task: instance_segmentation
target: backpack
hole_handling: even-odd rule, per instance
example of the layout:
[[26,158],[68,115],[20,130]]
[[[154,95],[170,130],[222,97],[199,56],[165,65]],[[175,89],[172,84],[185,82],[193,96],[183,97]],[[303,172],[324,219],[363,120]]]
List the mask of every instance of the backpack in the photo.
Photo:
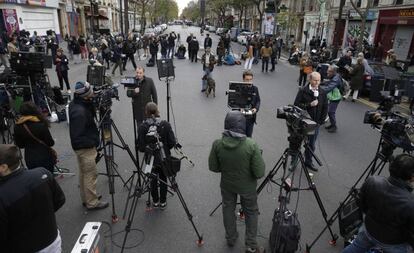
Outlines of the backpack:
[[272,229],[269,238],[270,253],[293,253],[297,251],[299,247],[299,242],[301,234],[301,230],[299,222],[296,214],[288,210],[281,214],[277,208],[274,213]]
[[350,86],[349,82],[342,78],[342,83],[339,88],[339,90],[342,96],[345,96],[348,92],[350,90]]

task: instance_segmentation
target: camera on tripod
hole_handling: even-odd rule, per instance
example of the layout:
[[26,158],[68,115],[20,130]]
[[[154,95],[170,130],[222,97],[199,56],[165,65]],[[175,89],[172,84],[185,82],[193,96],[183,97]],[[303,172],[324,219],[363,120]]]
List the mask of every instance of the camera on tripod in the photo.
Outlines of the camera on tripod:
[[382,139],[387,143],[394,149],[397,147],[401,148],[406,151],[414,151],[414,120],[406,117],[398,112],[391,112],[393,103],[390,98],[385,98],[380,104],[377,110],[371,111],[367,111],[364,116],[364,124],[371,124],[375,128],[380,130]]
[[295,134],[301,136],[313,135],[318,125],[315,121],[313,121],[307,112],[296,106],[291,105],[287,105],[277,109],[277,118],[285,119],[290,134]]

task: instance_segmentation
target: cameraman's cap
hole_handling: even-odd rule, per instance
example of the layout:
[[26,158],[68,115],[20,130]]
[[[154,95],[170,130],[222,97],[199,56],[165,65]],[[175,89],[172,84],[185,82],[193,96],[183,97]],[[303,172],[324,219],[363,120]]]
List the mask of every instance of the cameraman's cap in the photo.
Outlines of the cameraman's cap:
[[75,94],[80,97],[85,97],[90,96],[93,92],[92,88],[88,82],[84,82],[80,81],[75,84]]

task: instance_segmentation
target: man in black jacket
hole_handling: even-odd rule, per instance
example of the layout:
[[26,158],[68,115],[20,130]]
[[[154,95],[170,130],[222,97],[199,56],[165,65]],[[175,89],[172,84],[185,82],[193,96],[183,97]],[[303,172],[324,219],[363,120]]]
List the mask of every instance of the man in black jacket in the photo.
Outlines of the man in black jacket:
[[204,49],[209,48],[213,47],[212,46],[212,40],[209,35],[210,34],[206,34],[206,37],[204,41]]
[[20,161],[20,153],[18,148],[14,145],[4,144],[0,144],[0,238],[1,252],[17,252],[21,253],[44,252],[61,252],[61,238],[58,230],[55,216],[55,212],[61,208],[65,202],[65,197],[63,192],[51,173],[44,168],[39,167],[31,170],[27,170],[19,167]]
[[257,86],[253,85],[253,75],[252,71],[248,70],[247,70],[243,72],[243,82],[245,82],[248,86],[250,90],[249,91],[252,95],[252,99],[246,109],[242,109],[246,118],[246,136],[251,138],[252,136],[254,124],[256,123],[257,112],[259,111],[260,107],[261,101],[259,93],[258,88]]
[[328,100],[325,92],[319,86],[321,79],[321,75],[317,72],[312,72],[309,77],[310,79],[310,83],[299,90],[296,97],[294,104],[307,111],[314,122],[315,121],[318,125],[315,131],[314,135],[309,135],[308,138],[310,151],[308,148],[305,151],[305,164],[309,169],[314,171],[318,171],[312,161],[313,157],[311,153],[315,151],[315,145],[319,131],[319,125],[323,125],[327,115],[328,109]]
[[171,58],[172,59],[174,58],[175,50],[175,40],[177,37],[175,33],[176,32],[171,32],[168,38],[168,49],[167,58]]
[[414,157],[407,154],[401,154],[392,161],[389,168],[390,173],[390,177],[386,178],[378,176],[369,177],[364,183],[359,193],[358,204],[365,215],[364,224],[361,228],[356,239],[348,247],[343,250],[343,253],[363,253],[367,252],[372,248],[380,248],[383,252],[396,253],[405,253],[412,252],[409,248],[414,246],[414,197],[412,193],[414,178]]
[[191,62],[197,62],[197,58],[199,49],[199,43],[195,36],[194,38],[193,36],[193,40],[189,43],[189,52],[192,52],[190,53],[189,53],[191,58]]
[[193,39],[193,34],[191,33],[186,39],[188,52],[189,60],[193,59],[192,58],[192,51],[190,49],[190,44]]
[[145,117],[145,107],[147,103],[151,102],[158,103],[157,92],[156,88],[152,79],[145,76],[145,69],[139,65],[136,70],[136,85],[132,88],[128,88],[127,92],[127,96],[132,98],[132,104],[134,117],[138,126],[144,121]]
[[[139,126],[138,133],[138,147],[141,152],[145,152],[145,159],[149,161],[151,156],[154,156],[153,166],[151,173],[154,175],[151,181],[151,194],[153,201],[153,206],[157,208],[165,209],[167,205],[166,199],[167,191],[167,176],[162,167],[162,159],[168,159],[171,154],[170,150],[176,145],[176,139],[169,122],[160,119],[158,108],[156,104],[150,101],[145,107],[146,120]],[[152,134],[158,135],[159,140],[163,145],[163,150],[166,157],[161,157],[161,152],[156,150],[155,145],[156,139],[147,137],[149,131],[153,131]],[[161,189],[158,191],[158,180]]]
[[88,210],[102,209],[108,207],[108,202],[100,201],[96,190],[97,178],[97,171],[95,159],[97,155],[96,147],[99,145],[99,133],[94,120],[95,116],[95,109],[92,101],[93,95],[92,87],[86,82],[76,82],[75,89],[74,98],[69,107],[69,123],[71,144],[77,156],[79,171],[79,180],[81,200]]
[[133,40],[133,36],[129,34],[128,38],[123,45],[122,51],[125,56],[122,60],[123,60],[123,71],[126,71],[126,66],[128,59],[130,60],[135,70],[137,66],[134,57],[134,55],[136,51],[136,44]]
[[147,66],[154,66],[156,63],[158,51],[159,50],[158,39],[154,37],[151,37],[149,46],[149,50],[151,55],[151,58],[148,63]]

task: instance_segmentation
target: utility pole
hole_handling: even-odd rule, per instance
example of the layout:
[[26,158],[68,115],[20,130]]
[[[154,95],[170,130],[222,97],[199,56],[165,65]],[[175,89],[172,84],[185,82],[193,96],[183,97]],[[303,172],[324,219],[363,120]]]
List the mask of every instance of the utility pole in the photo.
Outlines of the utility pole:
[[128,0],[124,0],[124,11],[125,25],[125,29],[124,31],[126,36],[128,34],[129,30],[129,7]]
[[119,16],[120,22],[120,31],[123,35],[124,32],[123,25],[123,21],[122,8],[123,10],[122,5],[122,0],[119,0],[119,10],[120,18]]
[[342,19],[343,8],[345,4],[345,0],[341,0],[340,3],[338,13],[338,17],[337,21],[335,25],[335,41],[333,42],[334,46],[333,53],[333,58],[335,58],[338,56],[338,52],[340,45],[341,39],[340,41],[339,29],[342,24],[343,20]]
[[206,0],[200,0],[200,6],[201,20],[202,18],[201,23],[201,27],[204,27],[205,23],[205,14]]

